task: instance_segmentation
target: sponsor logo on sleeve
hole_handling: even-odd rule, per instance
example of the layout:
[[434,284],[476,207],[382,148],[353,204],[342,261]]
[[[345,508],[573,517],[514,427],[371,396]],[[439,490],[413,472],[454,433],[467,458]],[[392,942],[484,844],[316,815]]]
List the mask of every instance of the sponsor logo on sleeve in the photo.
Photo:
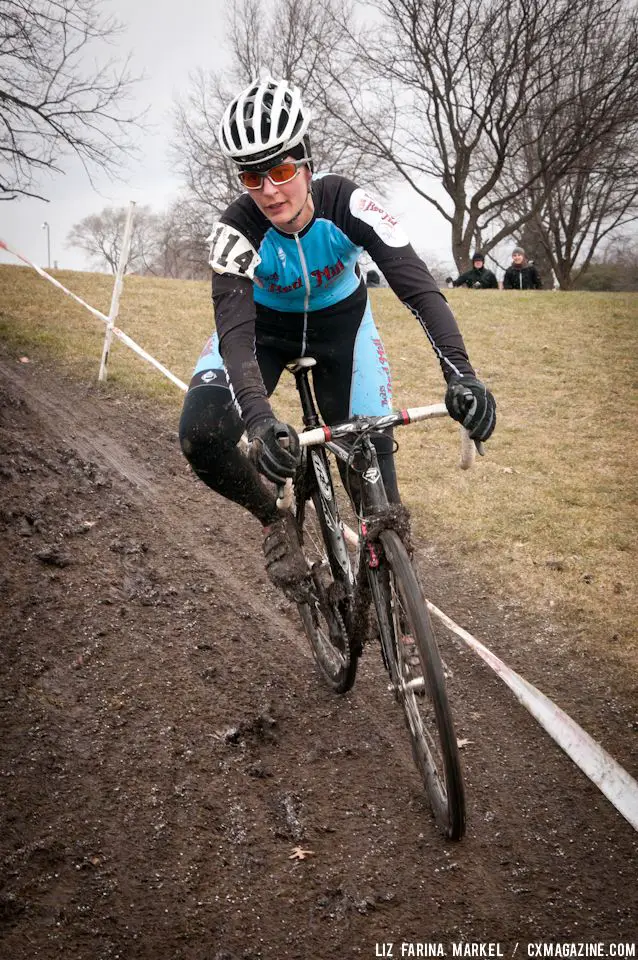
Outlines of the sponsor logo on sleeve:
[[375,232],[386,245],[393,247],[399,247],[406,246],[410,242],[408,237],[396,218],[384,209],[379,202],[361,188],[357,188],[352,194],[350,200],[350,213],[372,227]]

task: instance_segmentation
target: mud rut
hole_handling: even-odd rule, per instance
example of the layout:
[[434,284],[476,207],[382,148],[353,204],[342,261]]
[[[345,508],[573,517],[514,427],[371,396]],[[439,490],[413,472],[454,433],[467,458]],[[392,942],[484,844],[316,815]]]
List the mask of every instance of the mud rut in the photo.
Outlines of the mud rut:
[[[294,609],[271,588],[261,568],[259,530],[252,519],[215,497],[192,477],[178,449],[174,420],[107,387],[75,383],[40,363],[21,364],[5,352],[0,360],[2,677],[0,957],[15,960],[42,958],[182,958],[186,960],[375,957],[387,942],[435,943],[498,941],[507,955],[537,940],[633,942],[636,931],[637,834],[552,742],[476,656],[448,637],[443,644],[459,737],[470,741],[463,750],[469,805],[469,835],[460,845],[442,842],[424,802],[400,716],[386,694],[375,649],[367,649],[353,693],[337,699],[319,684]],[[514,600],[491,602],[481,584],[468,583],[452,563],[424,546],[420,559],[430,598],[559,703],[636,776],[635,735],[631,682],[597,662],[574,655],[560,627],[526,617]],[[290,859],[297,847],[309,852],[304,859]]]

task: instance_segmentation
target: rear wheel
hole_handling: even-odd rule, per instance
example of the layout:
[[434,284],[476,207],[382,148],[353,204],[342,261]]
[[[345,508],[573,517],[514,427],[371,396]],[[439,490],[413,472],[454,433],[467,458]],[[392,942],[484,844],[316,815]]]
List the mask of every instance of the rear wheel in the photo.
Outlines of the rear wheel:
[[350,628],[353,581],[349,552],[344,538],[343,527],[337,508],[327,457],[323,450],[311,450],[312,461],[307,474],[314,486],[307,500],[303,490],[295,509],[304,553],[308,562],[315,589],[315,596],[313,602],[297,604],[321,677],[334,692],[343,693],[352,687],[356,673],[359,651]]
[[458,747],[446,690],[444,670],[423,594],[405,546],[395,531],[385,530],[379,536],[382,552],[380,566],[371,574],[374,580],[373,591],[388,664],[396,695],[403,709],[416,765],[422,777],[436,821],[447,837],[452,840],[459,840],[465,832],[465,796]]

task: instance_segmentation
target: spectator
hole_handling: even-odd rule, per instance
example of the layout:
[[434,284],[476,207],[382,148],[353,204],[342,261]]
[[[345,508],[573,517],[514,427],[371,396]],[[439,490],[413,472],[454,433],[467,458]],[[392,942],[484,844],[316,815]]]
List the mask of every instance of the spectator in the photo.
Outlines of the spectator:
[[495,274],[484,266],[484,257],[482,253],[476,252],[472,258],[472,268],[459,276],[455,281],[448,277],[448,281],[454,287],[466,286],[471,289],[498,289],[498,283]]
[[538,271],[533,262],[528,261],[524,250],[520,247],[516,247],[512,252],[512,265],[505,271],[503,283],[503,289],[542,289],[542,282]]

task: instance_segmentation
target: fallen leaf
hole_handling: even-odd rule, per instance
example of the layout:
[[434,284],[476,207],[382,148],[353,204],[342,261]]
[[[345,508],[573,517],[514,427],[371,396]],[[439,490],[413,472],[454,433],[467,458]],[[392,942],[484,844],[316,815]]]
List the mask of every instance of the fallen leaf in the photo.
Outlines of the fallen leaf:
[[466,738],[462,738],[457,740],[457,745],[460,749],[464,747],[473,743],[474,742]]
[[309,856],[313,855],[315,851],[303,849],[299,846],[294,848],[292,853],[289,857],[289,859],[305,860]]

